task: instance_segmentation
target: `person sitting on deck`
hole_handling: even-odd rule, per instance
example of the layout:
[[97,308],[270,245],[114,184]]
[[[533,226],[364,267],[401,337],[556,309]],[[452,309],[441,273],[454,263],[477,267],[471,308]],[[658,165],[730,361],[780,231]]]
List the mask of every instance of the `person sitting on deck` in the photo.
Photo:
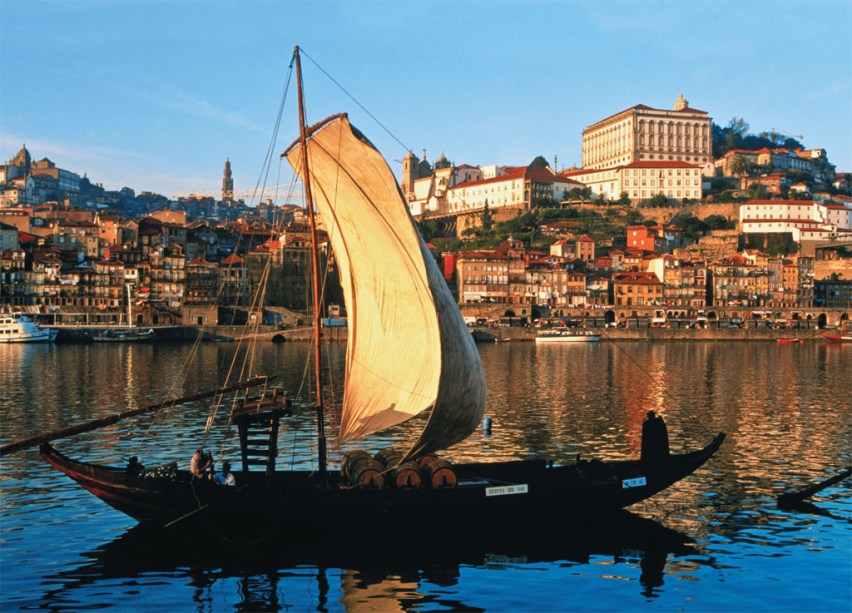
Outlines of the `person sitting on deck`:
[[190,471],[193,477],[198,478],[204,478],[208,476],[207,471],[212,468],[212,456],[206,454],[202,448],[198,448],[192,458],[190,464]]
[[127,473],[133,476],[139,476],[144,470],[144,465],[140,463],[137,456],[133,456],[129,458],[128,464],[126,468]]
[[213,479],[216,484],[228,486],[235,486],[236,484],[235,478],[233,474],[230,470],[231,466],[228,461],[224,461],[222,467],[222,471],[214,474]]

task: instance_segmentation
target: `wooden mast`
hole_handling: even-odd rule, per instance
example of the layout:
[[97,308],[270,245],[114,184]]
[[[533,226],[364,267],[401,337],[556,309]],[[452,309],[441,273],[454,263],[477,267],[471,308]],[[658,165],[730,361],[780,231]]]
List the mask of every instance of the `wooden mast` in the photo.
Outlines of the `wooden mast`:
[[322,483],[327,485],[327,458],[321,373],[322,364],[321,345],[321,289],[319,271],[319,249],[315,215],[312,196],[307,145],[307,126],[305,117],[302,79],[299,48],[297,44],[294,49],[299,111],[300,135],[302,150],[302,161],[306,207],[309,218],[311,238],[312,272],[312,283],[314,310],[314,358],[316,389],[317,415],[317,435],[319,472]]

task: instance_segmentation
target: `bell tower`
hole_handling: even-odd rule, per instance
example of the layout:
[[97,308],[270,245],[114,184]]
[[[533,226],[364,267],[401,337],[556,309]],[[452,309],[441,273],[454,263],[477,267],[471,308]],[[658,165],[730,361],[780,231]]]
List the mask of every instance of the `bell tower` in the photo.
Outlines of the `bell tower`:
[[222,184],[222,201],[232,201],[234,194],[233,180],[232,175],[230,162],[227,158],[224,168]]

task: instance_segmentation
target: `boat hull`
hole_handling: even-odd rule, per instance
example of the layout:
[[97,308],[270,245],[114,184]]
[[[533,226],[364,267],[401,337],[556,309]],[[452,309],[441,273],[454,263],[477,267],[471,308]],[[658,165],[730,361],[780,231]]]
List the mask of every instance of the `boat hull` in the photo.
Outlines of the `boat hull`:
[[220,487],[207,480],[192,479],[187,471],[178,471],[170,477],[149,478],[131,475],[123,469],[84,463],[68,458],[46,443],[40,449],[45,460],[103,501],[141,523],[160,526],[203,525],[228,538],[265,538],[280,528],[314,526],[320,530],[408,530],[432,526],[443,531],[450,524],[458,530],[477,529],[488,522],[539,520],[543,517],[589,516],[620,510],[656,494],[694,472],[714,454],[725,437],[720,433],[706,448],[691,453],[667,456],[650,465],[639,460],[614,462],[584,461],[557,467],[542,460],[454,465],[458,476],[458,487],[447,489],[363,489],[344,485],[336,473],[329,475],[329,486],[324,486],[312,471],[278,471],[269,476],[259,472],[236,473],[237,487]]
[[839,335],[826,333],[822,333],[821,336],[830,342],[852,342],[852,336]]
[[600,335],[594,334],[561,334],[559,335],[539,335],[535,337],[535,343],[592,343],[600,341]]

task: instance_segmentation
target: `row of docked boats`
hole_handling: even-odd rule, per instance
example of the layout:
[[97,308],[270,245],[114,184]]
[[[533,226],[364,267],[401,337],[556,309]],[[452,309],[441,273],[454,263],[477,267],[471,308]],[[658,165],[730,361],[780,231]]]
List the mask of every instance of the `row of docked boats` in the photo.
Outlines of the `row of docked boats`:
[[[0,343],[40,343],[55,342],[58,335],[58,329],[41,327],[23,312],[6,309],[0,312]],[[94,342],[127,342],[151,340],[157,335],[153,329],[122,328],[103,329],[90,338]]]
[[28,315],[22,312],[5,311],[0,313],[0,343],[32,343],[51,342],[55,341],[58,331],[54,329],[43,328],[30,319]]

